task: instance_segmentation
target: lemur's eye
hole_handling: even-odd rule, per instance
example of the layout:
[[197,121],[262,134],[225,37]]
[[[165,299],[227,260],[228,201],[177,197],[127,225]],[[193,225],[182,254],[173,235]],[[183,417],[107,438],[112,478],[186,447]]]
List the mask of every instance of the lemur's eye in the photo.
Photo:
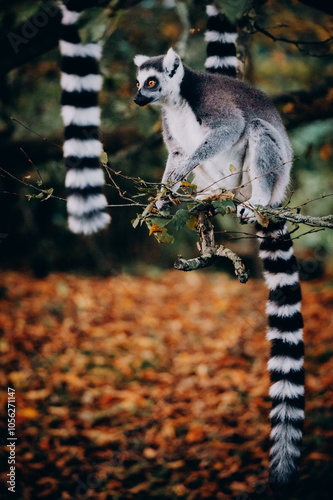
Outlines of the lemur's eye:
[[148,89],[154,90],[155,91],[158,87],[158,79],[153,77],[149,77],[144,83],[143,88]]
[[140,86],[139,82],[137,80],[136,85],[138,89]]

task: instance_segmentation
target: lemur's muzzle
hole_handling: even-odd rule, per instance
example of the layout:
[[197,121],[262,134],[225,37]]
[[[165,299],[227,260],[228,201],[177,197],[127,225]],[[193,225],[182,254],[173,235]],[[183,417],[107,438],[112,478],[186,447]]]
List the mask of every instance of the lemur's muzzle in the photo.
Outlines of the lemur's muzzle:
[[152,102],[153,98],[151,97],[144,96],[139,90],[134,100],[135,103],[140,106],[144,106]]

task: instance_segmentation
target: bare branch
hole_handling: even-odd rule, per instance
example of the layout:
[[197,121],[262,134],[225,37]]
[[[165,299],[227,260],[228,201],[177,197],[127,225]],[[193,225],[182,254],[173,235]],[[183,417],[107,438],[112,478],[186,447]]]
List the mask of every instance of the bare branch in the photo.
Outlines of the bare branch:
[[53,188],[51,188],[47,189],[36,186],[26,181],[20,179],[16,177],[12,174],[0,166],[0,170],[6,174],[7,176],[24,185],[35,190],[40,194],[36,195],[32,195],[28,194],[24,195],[25,196],[29,199],[33,198],[37,198],[41,201],[45,201],[51,198],[57,199],[62,201],[66,201],[63,198],[53,195]]
[[228,248],[221,245],[216,249],[216,256],[221,257],[225,257],[232,261],[234,266],[235,273],[238,279],[241,283],[245,283],[248,281],[249,277],[249,272],[246,270],[244,265],[241,259],[238,255]]
[[[265,29],[260,26],[256,23],[254,23],[254,27],[256,31],[263,34],[275,42],[281,42],[291,44],[296,46],[300,52],[306,53],[308,55],[315,57],[330,57],[332,54],[328,51],[326,49],[325,45],[329,43],[329,42],[333,40],[333,36],[326,39],[322,41],[310,41],[296,40],[292,40],[282,37],[277,37],[273,35]],[[304,46],[315,46],[321,49],[322,52],[311,52]],[[323,53],[323,49],[326,51]]]
[[255,9],[252,8],[242,16],[238,23],[238,27],[237,48],[237,57],[239,62],[238,66],[237,77],[241,79],[244,77],[244,73],[245,63],[248,53],[248,49],[250,38],[250,36],[253,32],[254,22],[256,15]]
[[199,242],[200,256],[192,259],[185,259],[180,255],[174,265],[177,270],[190,271],[210,266],[214,264],[217,258],[225,257],[233,262],[235,274],[241,283],[246,283],[249,278],[249,273],[246,269],[240,257],[229,249],[221,245],[215,247],[214,228],[211,221],[212,214],[207,207],[199,213],[197,230],[199,234]]
[[321,228],[326,228],[333,229],[333,215],[321,216],[322,217],[307,216],[292,212],[290,209],[285,209],[261,208],[257,211],[265,217],[273,217],[282,220],[291,222],[295,224],[302,224],[314,227]]
[[286,122],[288,129],[297,126],[306,122],[310,122],[321,119],[325,119],[333,117],[333,102],[331,96],[333,84],[333,77],[327,77],[322,84],[314,86],[308,90],[301,90],[278,95],[272,98],[274,104],[278,107],[281,114]]

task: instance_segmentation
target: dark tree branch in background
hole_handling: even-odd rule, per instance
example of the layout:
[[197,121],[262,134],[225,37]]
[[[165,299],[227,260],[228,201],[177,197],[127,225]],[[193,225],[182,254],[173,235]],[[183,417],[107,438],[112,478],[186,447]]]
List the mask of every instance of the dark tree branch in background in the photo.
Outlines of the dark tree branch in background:
[[[51,0],[43,2],[38,10],[28,19],[16,27],[4,34],[0,35],[0,53],[2,54],[0,62],[0,75],[4,75],[13,69],[18,67],[42,55],[57,46],[60,33],[60,29],[61,15],[58,2]],[[119,0],[116,3],[112,2],[112,7],[110,7],[110,16],[114,15],[119,9],[127,9],[139,3],[142,0]],[[70,0],[66,3],[75,5],[76,1],[80,6],[84,5],[105,8],[110,4],[110,0]]]
[[[315,57],[331,57],[332,55],[329,51],[328,43],[333,40],[333,36],[326,39],[322,41],[311,41],[293,40],[286,38],[282,37],[278,37],[273,35],[265,29],[260,26],[256,23],[254,23],[254,28],[256,31],[261,33],[273,40],[275,42],[281,42],[291,44],[296,46],[300,52],[306,53],[308,55]],[[311,52],[306,46],[317,47],[317,52]]]
[[[21,139],[1,142],[1,160],[4,166],[8,166],[14,175],[19,175],[27,171],[30,167],[25,161],[21,150],[25,151],[33,160],[37,164],[41,164],[51,159],[61,160],[63,155],[62,150],[62,135],[44,138],[37,134],[38,138],[33,136],[29,139]],[[126,158],[136,154],[146,148],[150,149],[162,145],[162,138],[160,134],[155,133],[146,138],[141,136],[135,127],[121,127],[112,131],[103,131],[103,139],[104,149],[108,154],[109,160],[112,164],[117,165]]]
[[245,63],[248,53],[248,48],[251,34],[253,33],[254,23],[256,13],[254,9],[252,9],[245,13],[240,19],[238,23],[237,53],[237,57],[239,61],[237,75],[241,80],[244,76],[244,71]]
[[333,102],[332,98],[333,86],[333,77],[328,77],[323,84],[315,86],[311,89],[306,91],[302,90],[279,95],[272,99],[274,103],[278,108],[286,123],[288,130],[301,124],[316,120],[332,118],[333,116]]
[[189,18],[188,7],[183,0],[176,0],[176,10],[181,24],[182,30],[181,34],[179,38],[176,46],[176,50],[182,59],[185,59],[187,54],[187,45],[190,33],[190,22]]

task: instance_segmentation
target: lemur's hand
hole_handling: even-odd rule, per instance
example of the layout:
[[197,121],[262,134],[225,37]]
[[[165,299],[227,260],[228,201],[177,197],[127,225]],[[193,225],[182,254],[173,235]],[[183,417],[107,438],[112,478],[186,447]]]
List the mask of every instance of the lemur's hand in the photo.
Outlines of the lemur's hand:
[[157,201],[156,201],[154,206],[157,210],[161,211],[165,210],[169,210],[172,208],[173,204],[172,199],[172,195],[170,191],[164,187],[162,187],[157,196]]
[[155,207],[160,211],[166,210],[170,210],[170,209],[172,206],[173,205],[171,201],[159,199],[155,204]]
[[168,181],[174,188],[174,185],[180,182],[185,179],[191,169],[187,168],[189,163],[188,159],[183,159],[178,162],[178,163],[176,167],[172,170],[168,176]]

